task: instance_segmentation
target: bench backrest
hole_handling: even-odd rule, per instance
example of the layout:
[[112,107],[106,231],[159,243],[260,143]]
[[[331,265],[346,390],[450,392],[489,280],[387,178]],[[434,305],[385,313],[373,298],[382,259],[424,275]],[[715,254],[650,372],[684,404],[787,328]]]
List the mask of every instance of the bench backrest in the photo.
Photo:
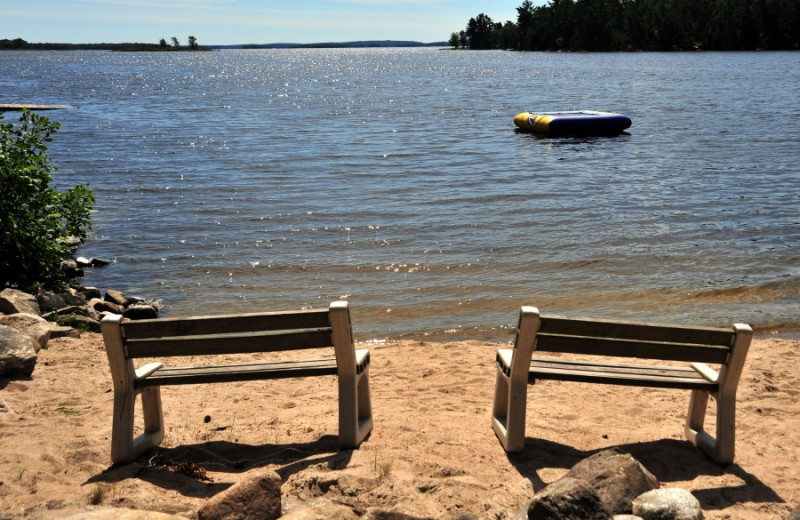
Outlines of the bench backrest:
[[524,306],[521,310],[519,323],[512,361],[511,372],[518,372],[516,377],[526,376],[531,357],[535,351],[636,358],[718,364],[725,367],[723,376],[729,374],[736,380],[741,371],[753,331],[748,325],[736,324],[729,328],[694,327],[610,320],[578,318],[549,315],[541,315],[536,307]]
[[542,315],[534,350],[542,351],[582,354],[595,354],[622,357],[635,357],[651,359],[722,364],[727,361],[735,334],[733,330],[716,328],[679,326],[604,320],[594,320],[556,316]]
[[129,320],[115,314],[104,319],[104,338],[113,376],[117,380],[128,380],[134,372],[133,359],[148,357],[190,356],[242,354],[333,347],[339,374],[347,374],[355,370],[356,358],[348,302],[336,301],[327,309],[293,310],[259,313],[142,320]]
[[222,355],[330,347],[334,346],[328,309],[305,310],[229,315],[140,320],[122,320],[121,326],[127,358],[208,355]]

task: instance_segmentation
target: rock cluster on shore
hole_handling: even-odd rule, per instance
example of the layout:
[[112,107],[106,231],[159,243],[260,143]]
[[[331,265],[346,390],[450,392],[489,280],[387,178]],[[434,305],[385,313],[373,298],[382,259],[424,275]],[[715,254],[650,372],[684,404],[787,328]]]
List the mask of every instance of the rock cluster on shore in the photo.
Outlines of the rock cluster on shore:
[[15,289],[7,288],[0,291],[0,377],[30,377],[33,372],[40,349],[46,348],[50,337],[68,336],[79,337],[82,331],[99,332],[101,319],[109,313],[120,314],[131,319],[148,319],[158,317],[159,304],[139,298],[131,298],[116,290],[108,290],[103,298],[98,288],[75,286],[63,292],[41,291],[35,295]]

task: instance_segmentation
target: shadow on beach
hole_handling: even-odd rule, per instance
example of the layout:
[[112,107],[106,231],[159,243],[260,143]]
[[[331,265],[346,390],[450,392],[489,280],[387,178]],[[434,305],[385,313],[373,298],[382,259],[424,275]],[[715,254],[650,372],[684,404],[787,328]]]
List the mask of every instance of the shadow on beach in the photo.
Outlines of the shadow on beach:
[[327,435],[313,442],[302,443],[251,445],[225,441],[212,441],[190,445],[182,445],[172,448],[155,447],[129,464],[114,464],[101,473],[90,478],[84,484],[101,482],[114,483],[133,478],[142,480],[160,488],[174,490],[186,496],[198,498],[209,498],[231,486],[234,482],[213,482],[205,476],[207,472],[236,474],[269,466],[279,466],[276,471],[284,482],[292,475],[300,472],[314,465],[324,465],[330,470],[343,469],[348,465],[352,456],[352,450],[339,451],[337,436]]
[[[735,504],[747,502],[760,503],[784,503],[783,499],[771,488],[736,463],[722,466],[714,462],[687,441],[664,439],[656,441],[619,445],[615,447],[634,457],[657,478],[662,485],[669,487],[671,482],[690,481],[701,475],[720,477],[720,481],[737,481],[732,485],[723,485],[719,487],[692,490],[693,495],[699,500],[704,510],[720,510]],[[526,441],[525,451],[521,453],[508,453],[508,459],[522,476],[530,480],[535,490],[543,489],[547,484],[540,476],[541,470],[548,468],[559,468],[568,469],[582,460],[598,452],[609,448],[585,451],[552,441],[528,437]]]

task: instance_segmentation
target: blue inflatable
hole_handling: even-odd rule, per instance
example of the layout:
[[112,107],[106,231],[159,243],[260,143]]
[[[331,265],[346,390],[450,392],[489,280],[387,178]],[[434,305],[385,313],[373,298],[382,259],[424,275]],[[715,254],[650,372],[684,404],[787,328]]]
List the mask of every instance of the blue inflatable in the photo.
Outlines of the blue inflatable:
[[623,114],[586,110],[582,111],[548,112],[537,114],[526,112],[517,115],[514,119],[514,124],[522,130],[549,135],[613,135],[621,133],[632,125],[631,119]]

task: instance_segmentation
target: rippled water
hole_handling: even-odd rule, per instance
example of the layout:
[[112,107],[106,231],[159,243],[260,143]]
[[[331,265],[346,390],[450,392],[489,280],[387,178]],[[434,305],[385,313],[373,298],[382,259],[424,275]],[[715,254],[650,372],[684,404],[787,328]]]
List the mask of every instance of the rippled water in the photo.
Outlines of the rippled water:
[[[0,102],[71,104],[75,109],[47,113],[64,124],[50,147],[58,185],[90,184],[98,198],[94,237],[79,252],[85,256],[116,258],[116,264],[87,272],[85,283],[162,300],[163,316],[323,305],[336,298],[350,299],[357,339],[400,337],[506,339],[521,304],[535,304],[545,312],[714,325],[743,321],[766,331],[797,331],[800,312],[800,53],[678,53],[578,54],[444,51],[429,49],[223,51],[208,53],[0,52]],[[515,132],[512,118],[521,111],[604,110],[626,113],[634,122],[626,135],[609,138],[540,138]]]

